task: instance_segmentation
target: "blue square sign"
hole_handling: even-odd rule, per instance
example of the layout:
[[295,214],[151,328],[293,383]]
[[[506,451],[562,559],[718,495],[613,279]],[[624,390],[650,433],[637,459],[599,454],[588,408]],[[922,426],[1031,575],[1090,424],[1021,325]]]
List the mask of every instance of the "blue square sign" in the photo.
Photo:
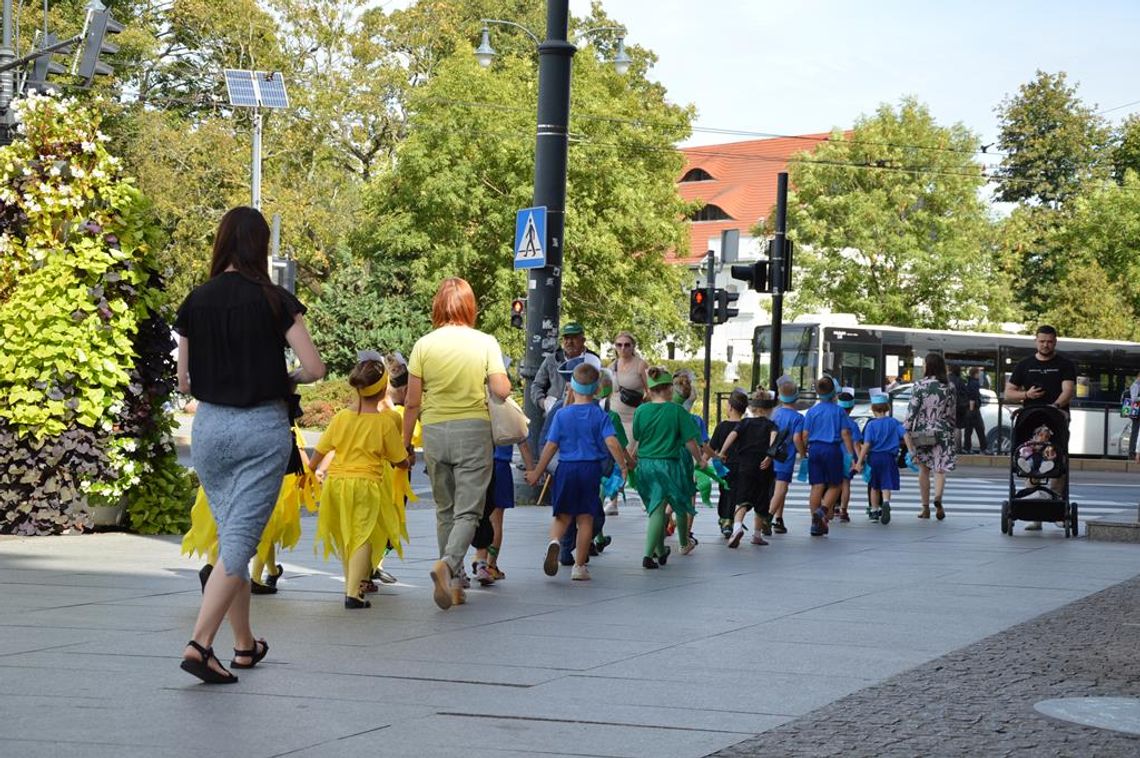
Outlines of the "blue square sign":
[[514,269],[522,269],[540,268],[546,266],[546,207],[542,206],[521,209],[517,212],[514,251]]

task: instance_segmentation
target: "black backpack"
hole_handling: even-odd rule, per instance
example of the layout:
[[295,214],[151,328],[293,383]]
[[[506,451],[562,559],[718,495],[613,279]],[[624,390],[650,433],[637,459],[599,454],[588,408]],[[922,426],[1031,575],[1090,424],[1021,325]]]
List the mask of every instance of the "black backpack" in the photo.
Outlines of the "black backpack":
[[778,429],[777,436],[770,449],[769,454],[775,462],[782,463],[787,461],[791,452],[789,442],[791,426]]

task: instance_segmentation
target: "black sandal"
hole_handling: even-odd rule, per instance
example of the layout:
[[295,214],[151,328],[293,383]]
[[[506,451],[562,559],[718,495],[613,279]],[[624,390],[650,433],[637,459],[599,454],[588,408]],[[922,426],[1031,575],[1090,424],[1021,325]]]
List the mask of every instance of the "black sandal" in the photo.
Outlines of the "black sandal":
[[[230,668],[245,669],[251,669],[267,656],[269,648],[268,643],[263,639],[255,640],[254,648],[250,650],[241,650],[234,648],[234,658],[230,663]],[[248,657],[252,659],[251,663],[247,664],[237,663],[236,657]],[[261,648],[259,653],[258,650],[259,643]]]
[[238,677],[228,672],[224,674],[213,669],[209,666],[210,659],[217,660],[212,647],[207,648],[202,646],[192,639],[187,644],[194,649],[202,656],[202,660],[198,661],[183,659],[180,664],[181,669],[195,676],[207,684],[229,684],[238,682]]

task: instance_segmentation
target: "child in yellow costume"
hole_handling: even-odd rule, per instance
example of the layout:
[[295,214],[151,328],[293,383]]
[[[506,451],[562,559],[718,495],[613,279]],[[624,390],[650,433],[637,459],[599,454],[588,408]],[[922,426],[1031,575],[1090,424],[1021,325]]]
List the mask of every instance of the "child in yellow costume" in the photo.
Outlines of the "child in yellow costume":
[[[300,430],[294,426],[293,431],[300,454],[302,469],[301,473],[286,473],[275,507],[265,528],[250,567],[251,579],[251,593],[256,594],[275,594],[283,567],[275,561],[278,549],[292,549],[299,541],[301,534],[300,509],[302,505],[310,512],[316,512],[319,499],[319,487],[305,451],[305,443]],[[198,572],[203,588],[216,562],[218,553],[217,528],[203,488],[199,487],[191,513],[191,527],[184,537],[181,550],[184,555],[201,555],[206,557],[208,563]]]
[[357,408],[342,410],[336,414],[316,445],[312,466],[320,472],[322,459],[331,453],[336,453],[323,484],[321,505],[318,516],[316,542],[323,546],[324,558],[334,553],[343,561],[345,581],[345,609],[355,609],[371,607],[363,594],[369,590],[369,577],[375,565],[374,560],[390,544],[402,556],[401,537],[406,534],[402,505],[397,509],[393,469],[408,469],[407,451],[403,447],[399,416],[394,410],[381,407],[390,380],[383,361],[377,353],[364,353],[350,374],[349,382],[358,392]]

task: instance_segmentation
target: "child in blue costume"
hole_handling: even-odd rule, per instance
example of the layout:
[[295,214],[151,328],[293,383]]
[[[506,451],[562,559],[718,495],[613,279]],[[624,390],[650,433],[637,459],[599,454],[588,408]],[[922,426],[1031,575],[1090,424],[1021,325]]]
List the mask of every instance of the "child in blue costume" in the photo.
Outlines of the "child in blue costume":
[[595,517],[603,513],[600,494],[603,461],[611,456],[624,476],[626,472],[625,456],[618,442],[609,415],[596,404],[594,397],[598,388],[599,369],[583,362],[575,368],[571,377],[569,401],[554,417],[538,466],[527,474],[527,482],[535,486],[556,452],[560,458],[553,482],[553,520],[543,568],[548,577],[558,575],[559,541],[571,523],[576,523],[578,532],[572,580],[584,581],[591,579],[587,567]]
[[848,510],[851,495],[852,477],[854,463],[858,454],[858,448],[862,441],[862,434],[857,424],[851,419],[850,415],[855,404],[854,392],[853,388],[845,387],[837,396],[837,403],[844,412],[844,423],[851,436],[851,445],[844,448],[844,469],[845,475],[841,491],[839,520],[843,522],[850,522]]
[[[492,477],[487,491],[483,516],[478,525],[472,540],[475,556],[472,568],[474,577],[481,585],[486,586],[505,578],[505,573],[498,568],[498,561],[503,539],[503,520],[505,509],[514,508],[514,480],[512,468],[513,446],[504,445],[494,447]],[[527,471],[534,469],[534,460],[529,443],[525,440],[518,445]]]
[[[795,406],[798,398],[798,386],[788,379],[778,385],[778,398],[781,404],[773,413],[772,419],[781,433],[786,433],[789,454],[785,462],[775,462],[773,467],[775,480],[772,500],[770,506],[772,520],[771,531],[777,534],[784,534],[788,531],[783,520],[783,512],[787,494],[796,467],[796,452],[802,458],[807,456],[806,443],[803,432],[804,416],[797,411]],[[767,531],[763,531],[764,536],[768,536]]]
[[878,394],[871,397],[874,418],[864,428],[861,449],[854,469],[860,473],[865,465],[870,467],[869,485],[871,489],[871,504],[870,519],[885,525],[891,521],[890,493],[900,489],[898,458],[900,443],[904,441],[911,447],[902,422],[888,415],[891,408],[889,395]]
[[808,448],[808,469],[811,488],[808,506],[813,516],[810,531],[811,536],[821,536],[828,533],[828,520],[833,516],[835,504],[840,494],[845,476],[843,468],[843,448],[852,446],[850,432],[845,425],[846,413],[835,403],[836,391],[834,380],[827,375],[817,380],[816,385],[818,403],[807,412],[804,422],[804,431]]

